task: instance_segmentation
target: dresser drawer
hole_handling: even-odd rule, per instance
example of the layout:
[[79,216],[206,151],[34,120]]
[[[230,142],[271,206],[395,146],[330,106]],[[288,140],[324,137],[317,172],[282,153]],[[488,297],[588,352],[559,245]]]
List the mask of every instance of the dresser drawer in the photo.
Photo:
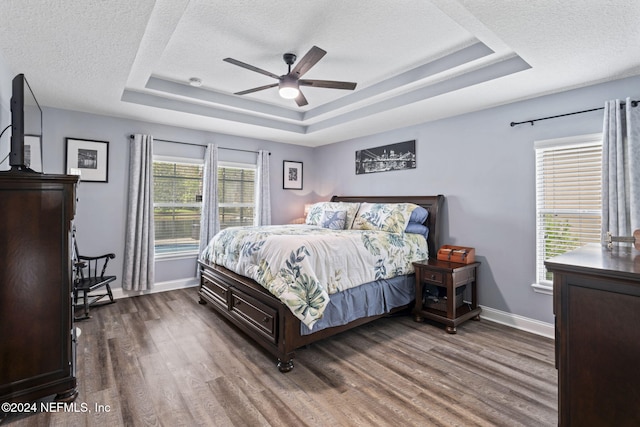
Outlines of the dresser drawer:
[[220,284],[211,280],[208,276],[202,276],[202,286],[200,292],[205,293],[208,297],[212,299],[215,304],[225,309],[228,309],[228,296],[230,291],[228,286],[224,284]]
[[277,310],[260,302],[248,295],[236,289],[232,289],[231,298],[231,312],[242,320],[247,326],[256,331],[271,341],[275,343],[277,336]]

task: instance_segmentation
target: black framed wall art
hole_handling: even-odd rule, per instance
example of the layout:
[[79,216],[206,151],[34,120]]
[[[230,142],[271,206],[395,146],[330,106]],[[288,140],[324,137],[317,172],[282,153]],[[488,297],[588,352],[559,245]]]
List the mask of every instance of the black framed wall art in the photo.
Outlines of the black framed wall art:
[[356,151],[355,156],[355,169],[356,175],[397,170],[416,169],[416,151],[415,140],[402,142]]
[[81,182],[108,182],[108,141],[102,141],[70,138],[66,138],[66,157],[65,170],[67,174],[80,175]]
[[283,189],[294,189],[301,190],[303,187],[303,162],[289,161],[285,160],[283,163]]

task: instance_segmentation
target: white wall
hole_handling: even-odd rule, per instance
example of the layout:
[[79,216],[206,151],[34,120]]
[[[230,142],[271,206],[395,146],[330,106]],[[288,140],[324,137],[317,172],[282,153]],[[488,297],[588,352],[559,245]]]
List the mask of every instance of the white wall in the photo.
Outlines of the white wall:
[[[529,100],[474,113],[321,147],[316,150],[317,171],[328,171],[318,177],[320,195],[340,194],[345,195],[427,195],[444,194],[446,198],[441,243],[475,247],[477,256],[481,263],[479,277],[479,303],[484,306],[548,323],[553,323],[551,296],[534,293],[530,287],[535,279],[535,173],[533,141],[602,131],[602,111],[582,114],[513,127],[509,123],[600,107],[607,99],[640,96],[640,77],[636,77]],[[417,169],[355,176],[355,151],[412,139],[416,139]]]

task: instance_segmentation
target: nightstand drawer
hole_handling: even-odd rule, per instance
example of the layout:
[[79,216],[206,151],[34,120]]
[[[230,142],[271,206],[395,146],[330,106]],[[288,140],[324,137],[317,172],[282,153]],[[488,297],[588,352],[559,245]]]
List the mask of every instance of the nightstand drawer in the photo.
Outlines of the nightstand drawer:
[[430,283],[437,284],[443,284],[444,282],[444,277],[443,273],[432,271],[423,271],[422,274],[422,280]]
[[454,272],[452,276],[453,278],[453,287],[457,286],[471,282],[475,280],[476,268],[470,268]]

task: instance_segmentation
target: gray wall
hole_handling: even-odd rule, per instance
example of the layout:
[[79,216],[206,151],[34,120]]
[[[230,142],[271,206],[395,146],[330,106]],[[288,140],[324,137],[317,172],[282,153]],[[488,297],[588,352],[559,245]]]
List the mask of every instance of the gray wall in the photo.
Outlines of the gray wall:
[[[149,133],[157,138],[201,143],[214,142],[222,146],[253,150],[268,149],[271,153],[273,223],[285,223],[302,215],[303,203],[326,199],[333,194],[354,195],[406,195],[443,194],[447,197],[444,212],[442,244],[457,244],[475,247],[480,261],[479,296],[481,305],[549,323],[553,323],[551,297],[532,292],[531,285],[535,279],[535,201],[533,141],[600,132],[602,127],[602,112],[589,113],[514,127],[508,125],[512,122],[598,107],[607,99],[640,96],[640,76],[538,98],[452,118],[334,144],[314,149],[259,140],[171,127],[162,125],[48,108],[44,108],[44,170],[48,173],[62,173],[64,169],[65,136],[109,141],[109,183],[81,183],[78,190],[79,200],[76,222],[79,244],[85,253],[116,252],[115,271],[121,275],[128,172],[128,135],[132,133]],[[410,139],[417,140],[417,169],[356,176],[354,170],[355,151]],[[193,276],[194,263],[194,259],[157,263],[157,281],[179,280]],[[282,190],[282,160],[304,161],[304,191]],[[0,124],[9,124],[10,82],[14,74],[0,56]],[[157,152],[165,150],[185,155],[200,156],[199,149],[182,145],[158,144]],[[8,154],[8,131],[0,141],[1,156]],[[230,152],[221,151],[221,157],[235,155]]]
[[[533,141],[602,132],[602,111],[559,118],[510,128],[510,121],[520,121],[600,107],[609,99],[640,95],[640,76],[543,97],[389,132],[316,148],[315,158],[318,170],[328,172],[318,176],[318,193],[322,195],[340,194],[349,195],[425,195],[442,194],[446,196],[442,243],[475,247],[477,256],[482,263],[479,274],[479,301],[481,305],[549,323],[553,322],[551,296],[532,292],[531,284],[535,281],[535,171]],[[354,151],[412,139],[416,139],[417,169],[355,176]]]
[[[5,129],[5,127],[11,124],[10,102],[12,87],[12,80],[14,75],[5,60],[1,52],[0,53],[0,132]],[[4,170],[9,169],[9,160],[1,161],[10,153],[10,137],[11,131],[7,130],[0,139],[0,170]]]
[[[315,185],[311,148],[254,139],[191,130],[131,120],[44,107],[43,166],[45,173],[62,174],[65,168],[65,137],[109,141],[109,152],[108,183],[81,182],[78,187],[78,201],[75,222],[78,243],[82,254],[93,255],[114,252],[117,256],[113,262],[112,271],[121,278],[124,248],[125,216],[127,200],[129,135],[133,133],[145,133],[163,139],[205,144],[212,142],[224,147],[251,150],[265,149],[270,151],[272,218],[273,224],[286,223],[303,215],[303,206],[314,197],[311,190]],[[156,265],[156,282],[163,282],[187,279],[195,276],[195,257],[189,259],[173,260],[157,260]],[[304,190],[282,190],[283,160],[303,161]],[[159,142],[153,147],[156,154],[171,154],[187,157],[203,157],[204,148]],[[220,160],[255,162],[256,155],[220,149]],[[117,281],[115,287],[121,287]]]
[[[43,168],[45,173],[60,174],[65,172],[65,137],[109,141],[109,166],[107,183],[81,182],[78,187],[78,201],[75,222],[79,247],[84,254],[93,255],[114,252],[117,256],[109,270],[121,277],[124,248],[125,215],[127,199],[129,135],[133,133],[153,134],[155,138],[205,144],[212,142],[224,147],[251,150],[265,149],[270,151],[272,210],[272,220],[273,224],[286,223],[303,215],[304,204],[317,199],[312,189],[316,186],[313,164],[313,149],[305,147],[180,128],[132,120],[97,115],[45,107],[43,111]],[[195,275],[195,257],[190,259],[157,261],[156,266],[156,282],[162,282],[187,279]],[[12,70],[0,52],[0,124],[3,128],[11,123],[10,109],[11,81],[17,72]],[[304,190],[282,190],[283,160],[303,161]],[[204,148],[158,142],[154,147],[156,153],[189,157],[203,157]],[[220,149],[221,160],[255,162],[255,155]],[[0,160],[10,152],[10,129],[0,138]],[[8,160],[0,165],[0,171],[9,169]],[[115,287],[121,286],[117,281]]]

